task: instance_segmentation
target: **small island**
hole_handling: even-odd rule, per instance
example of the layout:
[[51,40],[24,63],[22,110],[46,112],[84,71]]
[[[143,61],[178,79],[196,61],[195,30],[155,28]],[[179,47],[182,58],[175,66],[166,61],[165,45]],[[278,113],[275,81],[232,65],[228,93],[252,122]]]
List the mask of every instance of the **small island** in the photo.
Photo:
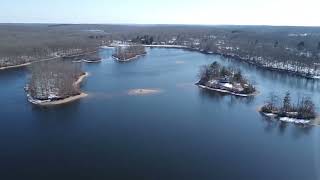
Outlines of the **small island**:
[[30,68],[31,75],[27,84],[25,88],[27,95],[28,101],[36,105],[46,106],[51,105],[55,105],[67,103],[88,96],[80,90],[80,85],[83,80],[89,73],[84,73],[81,69],[81,64],[77,63],[73,63],[69,61],[59,61],[42,62],[33,64]]
[[256,91],[255,87],[251,84],[249,82],[242,74],[241,70],[236,70],[230,67],[225,67],[221,65],[217,62],[213,62],[212,64],[203,66],[200,71],[200,81],[195,85],[197,85],[201,88],[213,91],[230,94],[233,95],[243,97],[247,97],[251,96],[256,95]]
[[122,62],[126,62],[137,58],[146,54],[147,53],[145,47],[141,45],[126,45],[124,46],[119,46],[115,47],[115,51],[112,57],[118,61]]
[[302,125],[308,125],[313,124],[313,123],[317,117],[317,115],[315,109],[315,105],[311,99],[312,98],[308,97],[299,98],[296,104],[291,103],[291,97],[289,92],[287,92],[282,101],[282,104],[277,102],[279,102],[279,100],[278,96],[272,93],[271,94],[266,102],[266,104],[259,109],[260,113],[265,116],[278,120],[282,122],[287,122]]
[[158,94],[162,92],[162,90],[160,89],[133,89],[129,90],[127,94],[130,96],[138,96],[151,95]]
[[94,52],[79,54],[77,54],[66,56],[63,57],[64,60],[69,60],[73,62],[77,62],[79,63],[83,62],[90,63],[99,63],[103,60],[102,59],[99,55],[97,51],[94,51]]

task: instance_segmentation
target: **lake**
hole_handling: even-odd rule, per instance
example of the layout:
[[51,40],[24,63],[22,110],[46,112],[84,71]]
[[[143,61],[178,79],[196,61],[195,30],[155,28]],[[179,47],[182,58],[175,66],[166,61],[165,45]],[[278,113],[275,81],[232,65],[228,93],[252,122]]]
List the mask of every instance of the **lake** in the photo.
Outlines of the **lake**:
[[[320,136],[319,127],[301,128],[291,124],[283,124],[266,120],[257,111],[257,107],[263,104],[271,92],[275,92],[282,96],[289,90],[294,97],[306,95],[311,96],[320,111],[320,81],[260,69],[248,64],[214,55],[208,55],[176,49],[148,49],[148,55],[127,63],[118,63],[111,58],[112,49],[103,49],[99,52],[104,61],[99,64],[83,64],[83,69],[91,74],[82,85],[82,90],[90,95],[85,98],[69,104],[47,108],[34,106],[28,102],[23,88],[28,78],[28,68],[23,68],[0,71],[0,155],[0,179],[74,179],[225,179],[292,179],[320,180]],[[198,79],[199,68],[214,61],[240,68],[257,87],[260,94],[253,98],[241,98],[204,91],[193,85]],[[141,96],[128,95],[129,90],[142,88],[147,89],[159,89],[160,93]]]

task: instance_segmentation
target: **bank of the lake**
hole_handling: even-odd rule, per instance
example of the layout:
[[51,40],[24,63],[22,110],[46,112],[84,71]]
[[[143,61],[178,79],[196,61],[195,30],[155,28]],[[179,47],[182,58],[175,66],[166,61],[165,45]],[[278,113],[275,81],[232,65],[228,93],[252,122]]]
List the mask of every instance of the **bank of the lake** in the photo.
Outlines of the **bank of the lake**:
[[[211,51],[207,51],[203,49],[197,48],[193,48],[188,46],[178,45],[143,45],[143,46],[151,48],[173,48],[186,50],[190,51],[197,52],[209,55],[219,55],[227,58],[231,58],[236,60],[254,65],[258,67],[266,70],[275,71],[283,73],[286,73],[310,79],[320,79],[320,75],[310,74],[307,73],[309,72],[302,72],[294,71],[289,69],[281,68],[277,68],[256,63],[253,62],[250,57],[242,57],[233,53],[226,54],[221,52],[215,51],[217,52]],[[105,49],[109,48],[113,48],[119,46],[125,46],[123,47],[129,46],[126,44],[119,44],[115,45],[105,46],[100,47]],[[116,56],[115,59],[117,59]]]
[[121,59],[113,55],[112,54],[113,59],[119,62],[128,62],[139,58],[146,55],[146,53],[143,54],[135,55],[136,56],[125,59]]

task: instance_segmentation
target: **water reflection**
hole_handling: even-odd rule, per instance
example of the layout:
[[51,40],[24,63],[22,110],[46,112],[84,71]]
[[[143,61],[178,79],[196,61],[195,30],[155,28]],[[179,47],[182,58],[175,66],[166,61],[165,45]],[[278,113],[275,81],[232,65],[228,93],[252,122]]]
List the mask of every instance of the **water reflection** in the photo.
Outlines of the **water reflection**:
[[249,105],[253,103],[255,98],[254,96],[246,97],[242,97],[230,95],[226,93],[222,93],[208,90],[199,88],[199,94],[201,98],[208,99],[208,98],[214,100],[212,101],[217,101],[226,100],[229,107],[233,107],[235,105],[240,103],[243,104]]
[[278,135],[283,136],[289,133],[286,132],[293,130],[292,131],[292,137],[295,139],[301,138],[303,136],[309,136],[314,126],[308,125],[296,125],[291,123],[279,121],[273,118],[268,117],[261,115],[261,119],[264,125],[264,131],[268,133],[272,133],[275,131],[277,131]]
[[313,139],[314,143],[313,141],[314,151],[313,149],[314,153],[314,166],[316,174],[316,178],[319,179],[320,179],[320,141],[319,130],[320,129],[316,128],[314,130],[315,135],[316,134]]
[[203,99],[208,99],[216,101],[221,101],[221,100],[225,98],[223,97],[229,96],[231,95],[224,94],[217,92],[213,91],[209,91],[204,89],[199,88],[199,96]]

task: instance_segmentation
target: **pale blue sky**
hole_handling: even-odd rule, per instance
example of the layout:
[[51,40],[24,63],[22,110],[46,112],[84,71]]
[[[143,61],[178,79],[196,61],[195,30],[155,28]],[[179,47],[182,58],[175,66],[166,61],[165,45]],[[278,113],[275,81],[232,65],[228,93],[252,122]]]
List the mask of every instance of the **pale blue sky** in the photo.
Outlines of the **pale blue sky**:
[[42,0],[5,0],[0,7],[0,22],[7,23],[85,23],[142,24],[214,24],[265,25],[291,25],[320,26],[318,10],[320,6],[320,0],[305,0],[301,1],[295,0],[54,0],[50,1]]

